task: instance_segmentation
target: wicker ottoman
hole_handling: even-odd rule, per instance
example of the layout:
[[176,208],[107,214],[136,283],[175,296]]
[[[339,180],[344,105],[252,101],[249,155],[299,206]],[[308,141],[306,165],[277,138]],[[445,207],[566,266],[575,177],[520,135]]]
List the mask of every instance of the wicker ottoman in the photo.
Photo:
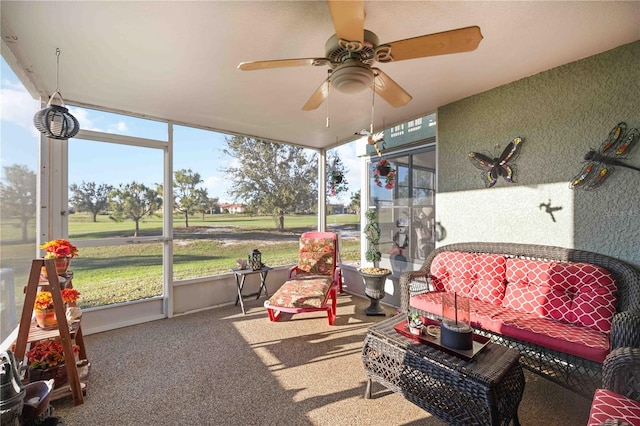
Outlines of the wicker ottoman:
[[519,360],[519,351],[489,342],[470,362],[399,334],[393,327],[405,319],[401,315],[381,322],[371,327],[365,339],[362,351],[363,364],[369,380],[365,392],[365,398],[371,398],[371,380],[376,381],[446,422],[458,425],[508,425],[512,420],[515,425],[519,425],[517,410],[524,391],[525,379]]

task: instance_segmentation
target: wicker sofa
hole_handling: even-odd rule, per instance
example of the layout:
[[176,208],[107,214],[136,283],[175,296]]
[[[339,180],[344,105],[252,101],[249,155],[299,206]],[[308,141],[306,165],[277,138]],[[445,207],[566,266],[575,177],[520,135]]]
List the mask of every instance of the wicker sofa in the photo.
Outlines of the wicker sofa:
[[[518,349],[522,355],[521,362],[524,367],[580,394],[591,399],[596,389],[601,387],[602,366],[605,356],[615,348],[626,347],[640,347],[640,271],[633,266],[617,259],[596,253],[559,247],[510,243],[469,242],[442,246],[430,253],[420,270],[402,273],[401,280],[401,312],[416,311],[426,317],[438,317],[442,308],[437,306],[438,292],[453,290],[471,299],[471,321],[476,333],[490,337],[494,342]],[[588,290],[580,293],[580,281],[584,271],[596,277]],[[454,265],[455,273],[450,266],[443,266],[443,258],[448,261],[472,262],[475,266]],[[566,307],[575,303],[582,303],[576,311],[568,311]],[[477,271],[491,270],[489,279]],[[533,288],[535,294],[526,296],[527,288]],[[557,299],[549,301],[552,292]],[[495,270],[499,270],[497,279]]]

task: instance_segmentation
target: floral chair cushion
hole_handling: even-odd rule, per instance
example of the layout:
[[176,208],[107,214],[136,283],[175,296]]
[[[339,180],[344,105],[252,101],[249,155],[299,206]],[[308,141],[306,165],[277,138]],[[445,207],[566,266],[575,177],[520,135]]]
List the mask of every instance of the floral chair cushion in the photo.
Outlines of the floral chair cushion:
[[312,238],[300,237],[298,271],[299,273],[327,275],[332,276],[335,269],[335,263],[336,241],[332,238]]
[[285,282],[280,288],[268,301],[270,306],[290,308],[321,308],[325,301],[330,288],[333,281],[331,277],[320,275],[308,275],[303,277],[299,277]]

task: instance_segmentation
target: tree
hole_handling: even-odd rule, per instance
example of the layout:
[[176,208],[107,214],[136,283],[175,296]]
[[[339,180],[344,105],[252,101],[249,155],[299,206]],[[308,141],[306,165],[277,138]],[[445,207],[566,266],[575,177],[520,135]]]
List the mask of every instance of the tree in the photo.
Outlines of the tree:
[[162,200],[157,190],[146,187],[145,184],[134,182],[125,185],[120,184],[118,189],[114,189],[110,192],[109,199],[109,204],[111,212],[110,218],[115,221],[121,222],[129,218],[135,222],[135,230],[134,237],[137,237],[139,232],[139,222],[146,216],[152,216],[162,205]]
[[[174,210],[183,214],[185,219],[185,227],[189,228],[188,217],[196,212],[201,200],[199,199],[203,194],[197,187],[202,181],[200,174],[194,172],[190,169],[182,169],[175,172],[173,185],[174,189]],[[205,189],[204,196],[207,197]]]
[[221,210],[218,197],[208,198],[208,207],[207,209],[210,214],[219,213],[220,213]]
[[358,215],[360,215],[361,203],[361,189],[356,192],[351,194],[350,204],[349,205],[349,209],[354,212]]
[[97,222],[97,215],[100,213],[105,211],[109,204],[109,194],[113,188],[111,185],[103,184],[97,185],[93,182],[86,182],[82,181],[81,185],[73,184],[70,185],[70,189],[73,194],[70,200],[71,205],[78,211],[87,211],[92,213],[93,222]]
[[199,188],[195,190],[196,203],[195,210],[202,214],[202,220],[204,220],[206,212],[214,212],[218,203],[218,198],[209,198],[207,189],[203,188]]
[[229,175],[231,183],[230,195],[243,200],[248,206],[264,214],[270,214],[275,218],[278,229],[284,231],[284,213],[290,211],[308,212],[313,210],[317,197],[317,154],[310,155],[303,148],[235,135],[227,138],[224,153],[237,160],[237,166],[231,166],[224,170]]
[[4,182],[0,182],[0,196],[3,219],[17,219],[16,227],[21,227],[22,233],[22,241],[27,241],[28,237],[28,222],[36,217],[36,192],[37,184],[36,173],[32,171],[25,165],[14,164],[14,165],[4,167],[5,177]]

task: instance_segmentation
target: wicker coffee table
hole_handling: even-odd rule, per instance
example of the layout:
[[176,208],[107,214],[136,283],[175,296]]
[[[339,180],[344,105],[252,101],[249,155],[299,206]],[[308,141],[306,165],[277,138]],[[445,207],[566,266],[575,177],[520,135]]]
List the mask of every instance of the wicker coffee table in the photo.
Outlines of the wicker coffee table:
[[469,361],[404,336],[393,328],[405,319],[401,314],[370,327],[363,346],[362,357],[368,380],[364,398],[371,398],[371,380],[376,381],[446,422],[457,425],[508,425],[512,420],[515,425],[519,425],[517,410],[523,394],[525,382],[523,371],[519,363],[520,355],[518,351],[497,344],[489,343]]

